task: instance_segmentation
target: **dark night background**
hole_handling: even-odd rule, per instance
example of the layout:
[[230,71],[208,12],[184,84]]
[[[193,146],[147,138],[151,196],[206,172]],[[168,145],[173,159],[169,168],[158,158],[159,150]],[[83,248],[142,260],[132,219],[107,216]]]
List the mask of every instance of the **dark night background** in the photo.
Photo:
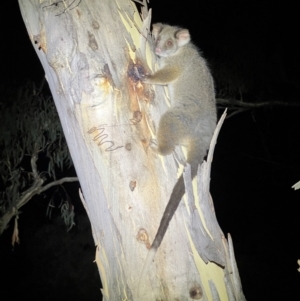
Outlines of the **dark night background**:
[[[291,2],[248,1],[178,1],[152,0],[149,6],[153,8],[153,22],[164,22],[189,28],[194,41],[210,64],[218,89],[240,97],[236,90],[241,89],[244,100],[254,103],[278,100],[292,105],[286,107],[273,105],[238,114],[226,120],[220,133],[214,156],[211,179],[211,191],[219,223],[224,233],[232,235],[239,270],[246,300],[300,300],[300,276],[296,259],[300,258],[299,216],[300,191],[295,191],[290,187],[300,180],[300,146],[299,142],[300,108],[291,104],[299,102],[300,89],[299,60],[299,12],[296,5]],[[46,216],[47,201],[36,198],[23,207],[19,222],[21,244],[12,250],[11,243],[12,225],[0,238],[1,300],[18,300],[27,298],[33,300],[101,300],[99,275],[94,261],[95,251],[89,221],[77,196],[78,186],[67,184],[76,208],[76,227],[68,233],[58,213],[51,221]],[[1,45],[1,85],[16,88],[30,79],[38,83],[42,80],[44,73],[31,44],[19,11],[17,1],[2,1],[0,5],[0,22],[2,30]]]

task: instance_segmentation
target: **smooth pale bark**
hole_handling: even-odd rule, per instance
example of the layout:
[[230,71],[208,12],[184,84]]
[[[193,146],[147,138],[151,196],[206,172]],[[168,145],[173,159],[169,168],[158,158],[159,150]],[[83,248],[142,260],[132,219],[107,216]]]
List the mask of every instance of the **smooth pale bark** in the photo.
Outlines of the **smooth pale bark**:
[[[128,0],[97,0],[52,2],[34,0],[20,1],[21,12],[31,40],[43,66],[59,115],[83,193],[82,198],[91,221],[93,236],[97,247],[96,258],[103,286],[103,300],[137,300],[141,301],[160,300],[243,300],[237,269],[231,270],[235,263],[232,245],[228,245],[216,220],[208,188],[210,164],[203,164],[198,187],[198,197],[193,197],[190,180],[186,180],[190,195],[179,207],[150,269],[145,283],[144,296],[138,297],[137,292],[140,274],[149,248],[158,228],[159,223],[175,182],[183,169],[173,155],[162,157],[156,155],[148,146],[154,137],[159,118],[167,108],[169,103],[163,87],[150,87],[135,81],[132,64],[138,62],[137,57],[147,59],[149,66],[153,56],[147,43],[151,15],[144,6],[143,15],[145,20],[143,24],[134,4]],[[182,151],[178,149],[178,158],[182,157]]]

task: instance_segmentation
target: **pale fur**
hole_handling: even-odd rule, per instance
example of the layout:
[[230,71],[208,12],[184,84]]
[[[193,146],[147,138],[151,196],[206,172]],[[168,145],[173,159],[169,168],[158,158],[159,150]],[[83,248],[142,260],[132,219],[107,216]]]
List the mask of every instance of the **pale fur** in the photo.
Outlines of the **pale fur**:
[[[196,175],[199,163],[200,165],[207,152],[216,124],[216,115],[215,94],[213,80],[206,62],[201,56],[198,50],[190,41],[190,35],[188,29],[183,29],[173,26],[158,23],[153,25],[152,35],[155,43],[155,52],[159,59],[159,70],[153,74],[144,76],[143,81],[148,84],[167,85],[171,100],[171,107],[162,116],[159,122],[157,134],[157,152],[162,155],[171,154],[177,144],[187,146],[187,161],[191,166],[191,174],[193,179]],[[141,275],[139,286],[139,295],[142,295],[142,284],[152,262],[168,227],[169,223],[173,216],[185,192],[183,177],[181,175],[174,187],[160,224],[158,231],[147,256]]]

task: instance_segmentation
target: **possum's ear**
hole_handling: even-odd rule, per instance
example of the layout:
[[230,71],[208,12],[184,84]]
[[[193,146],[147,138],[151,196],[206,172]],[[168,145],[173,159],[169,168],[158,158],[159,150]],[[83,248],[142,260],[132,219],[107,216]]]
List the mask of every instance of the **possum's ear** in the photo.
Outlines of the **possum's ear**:
[[188,43],[189,41],[190,43],[190,35],[188,30],[186,29],[181,29],[176,32],[175,36],[178,42],[178,46],[182,46]]
[[161,29],[162,29],[163,25],[162,23],[156,23],[152,25],[153,29],[152,30],[152,35],[155,41],[156,41],[157,38],[159,33],[160,33]]

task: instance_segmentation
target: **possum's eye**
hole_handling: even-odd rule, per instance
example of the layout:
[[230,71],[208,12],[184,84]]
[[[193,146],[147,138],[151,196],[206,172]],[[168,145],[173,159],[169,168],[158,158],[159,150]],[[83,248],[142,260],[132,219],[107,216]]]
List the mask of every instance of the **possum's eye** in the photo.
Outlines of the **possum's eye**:
[[172,40],[168,40],[166,43],[167,46],[169,47],[173,46],[173,41]]

